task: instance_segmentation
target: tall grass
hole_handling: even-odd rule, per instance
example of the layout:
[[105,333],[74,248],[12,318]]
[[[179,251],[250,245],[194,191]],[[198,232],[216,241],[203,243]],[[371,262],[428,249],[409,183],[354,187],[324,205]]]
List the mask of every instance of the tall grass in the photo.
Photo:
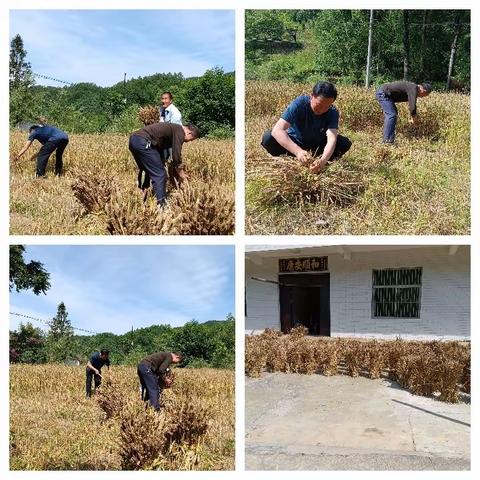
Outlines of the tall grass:
[[[218,140],[202,139],[183,146],[183,160],[191,181],[179,188],[172,177],[168,186],[168,204],[165,210],[159,212],[152,191],[144,204],[142,192],[136,187],[137,167],[128,149],[128,137],[124,135],[104,134],[100,135],[72,135],[64,156],[65,176],[58,178],[53,176],[53,158],[49,163],[47,178],[34,179],[35,162],[25,157],[10,166],[10,228],[12,234],[133,234],[137,235],[156,234],[192,234],[205,235],[234,234],[234,142],[230,140]],[[12,131],[10,138],[10,151],[17,152],[25,141],[25,135]]]
[[259,336],[246,336],[245,368],[247,376],[258,377],[265,371],[275,372],[331,375],[346,374],[355,377],[362,375],[375,379],[383,377],[396,381],[414,394],[428,396],[436,394],[440,400],[454,403],[459,401],[461,392],[470,393],[470,345],[454,341],[444,342],[434,341],[428,342],[396,340],[392,341],[312,338],[307,337],[304,328],[294,328],[288,336],[268,329]]
[[246,86],[246,231],[252,234],[468,234],[470,230],[470,97],[456,93],[434,93],[418,101],[419,123],[413,126],[408,123],[409,116],[406,104],[398,104],[397,143],[394,147],[381,145],[383,115],[372,90],[352,86],[339,88],[339,94],[336,104],[341,116],[340,133],[349,137],[354,142],[349,152],[318,175],[312,175],[292,159],[275,160],[259,145],[263,131],[273,126],[287,105],[299,94],[309,93],[312,85],[261,81],[247,81]]
[[234,468],[234,374],[230,371],[203,369],[178,370],[173,388],[164,391],[161,398],[163,406],[159,415],[144,406],[140,398],[138,379],[135,369],[130,367],[113,367],[110,373],[106,373],[103,384],[91,399],[85,399],[85,368],[50,364],[38,366],[26,365],[12,365],[10,371],[10,467],[14,470],[230,470]]

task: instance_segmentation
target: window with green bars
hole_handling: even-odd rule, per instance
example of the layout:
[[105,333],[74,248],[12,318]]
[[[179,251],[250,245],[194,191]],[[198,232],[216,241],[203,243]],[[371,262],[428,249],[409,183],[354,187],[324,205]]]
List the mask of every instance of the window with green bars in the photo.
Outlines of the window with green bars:
[[420,318],[421,287],[422,277],[422,267],[405,268],[373,270],[372,314],[372,318]]

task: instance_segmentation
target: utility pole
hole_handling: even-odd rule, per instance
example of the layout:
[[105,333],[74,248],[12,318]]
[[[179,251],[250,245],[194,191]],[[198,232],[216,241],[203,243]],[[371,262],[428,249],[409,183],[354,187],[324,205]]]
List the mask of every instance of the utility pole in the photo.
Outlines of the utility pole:
[[410,21],[409,14],[409,10],[403,10],[403,34],[404,56],[404,67],[403,80],[408,80],[409,76],[410,64],[410,48],[409,27]]
[[370,10],[369,30],[368,39],[368,46],[367,61],[366,72],[365,87],[369,89],[370,83],[370,73],[371,63],[372,47],[372,43],[373,25],[374,9]]
[[458,42],[461,30],[460,17],[459,12],[455,16],[454,36],[453,41],[451,46],[451,50],[448,68],[447,79],[447,92],[451,87],[453,70],[455,62],[458,45]]
[[[124,97],[123,101],[125,105],[127,104],[126,87],[126,73],[124,73],[124,79],[123,83]],[[132,328],[132,333],[133,331],[133,326]]]

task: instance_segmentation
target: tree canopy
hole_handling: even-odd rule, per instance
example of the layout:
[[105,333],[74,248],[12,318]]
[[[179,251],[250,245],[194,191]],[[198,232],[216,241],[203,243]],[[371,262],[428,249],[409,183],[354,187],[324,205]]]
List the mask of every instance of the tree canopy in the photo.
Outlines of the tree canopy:
[[171,91],[174,97],[174,103],[180,109],[184,121],[198,124],[202,136],[233,136],[235,124],[235,77],[233,72],[227,73],[220,68],[209,69],[200,77],[185,78],[178,72],[156,74],[122,81],[110,87],[101,87],[93,83],[78,83],[59,87],[35,85],[30,65],[26,59],[27,54],[20,36],[16,35],[12,40],[10,55],[10,125],[13,127],[24,122],[36,122],[44,120],[61,128],[70,133],[100,133],[104,132],[129,133],[141,125],[138,119],[138,108],[147,105],[159,105],[162,92]]
[[[364,84],[366,72],[370,10],[330,10],[247,10],[245,22],[246,28],[246,76],[250,79],[305,81],[314,82],[321,78],[341,83]],[[450,62],[453,67],[454,84],[467,88],[470,84],[470,10],[373,10],[371,76],[375,84],[404,78],[417,82],[430,81],[438,87],[447,88]],[[297,35],[292,37],[292,31],[296,31]]]
[[39,328],[33,327],[31,323],[20,324],[17,330],[10,331],[10,361],[17,363],[31,363],[62,362],[68,359],[77,359],[85,364],[93,352],[103,349],[109,350],[112,364],[136,365],[145,356],[158,351],[181,351],[185,358],[182,364],[189,367],[235,368],[235,320],[230,314],[224,321],[213,321],[202,323],[193,320],[180,327],[172,327],[168,325],[156,325],[132,330],[120,335],[107,332],[93,335],[75,335],[72,331],[65,305],[60,304],[55,318],[51,321],[49,330],[45,332]]
[[9,284],[10,292],[13,288],[18,292],[22,290],[32,290],[37,296],[41,293],[45,293],[50,287],[49,279],[50,275],[45,269],[41,262],[33,260],[27,263],[24,257],[26,248],[22,245],[11,245],[9,253],[10,258],[9,265]]

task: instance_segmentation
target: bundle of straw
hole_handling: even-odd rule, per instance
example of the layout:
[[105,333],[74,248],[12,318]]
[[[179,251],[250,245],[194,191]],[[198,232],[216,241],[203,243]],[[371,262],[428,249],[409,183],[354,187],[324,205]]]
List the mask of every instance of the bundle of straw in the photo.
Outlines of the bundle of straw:
[[158,107],[152,105],[148,105],[140,108],[138,112],[138,116],[140,121],[145,125],[150,125],[154,123],[158,123],[160,120],[160,115]]
[[317,174],[311,173],[307,165],[303,165],[296,159],[289,157],[282,157],[275,159],[267,159],[259,164],[252,177],[263,180],[264,186],[261,194],[263,202],[270,204],[281,202],[293,203],[306,201],[342,205],[346,205],[354,201],[364,188],[363,176],[359,172],[346,168],[338,162],[331,165],[325,170]]

